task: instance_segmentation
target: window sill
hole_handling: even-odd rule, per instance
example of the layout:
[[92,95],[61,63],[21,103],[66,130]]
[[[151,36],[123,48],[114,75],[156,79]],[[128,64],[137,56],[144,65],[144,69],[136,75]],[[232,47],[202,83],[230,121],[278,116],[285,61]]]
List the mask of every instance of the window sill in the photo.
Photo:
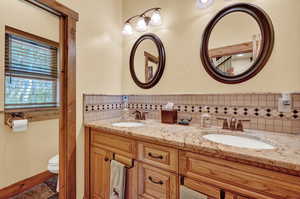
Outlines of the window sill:
[[23,113],[25,118],[29,120],[29,122],[44,121],[46,120],[59,119],[59,112],[60,108],[58,107],[53,107],[51,108],[36,108],[12,109],[5,109],[4,114],[5,112],[5,122],[10,118],[12,113]]

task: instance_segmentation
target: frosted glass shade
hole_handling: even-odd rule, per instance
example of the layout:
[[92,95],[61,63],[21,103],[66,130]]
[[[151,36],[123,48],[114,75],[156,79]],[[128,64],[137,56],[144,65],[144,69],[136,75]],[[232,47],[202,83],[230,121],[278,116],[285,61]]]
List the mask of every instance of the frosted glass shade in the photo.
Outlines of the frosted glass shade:
[[201,8],[206,8],[210,6],[210,4],[211,6],[214,1],[215,0],[213,0],[197,0],[197,4],[196,2],[197,7],[203,9]]
[[142,17],[140,17],[137,22],[136,29],[137,31],[141,32],[145,32],[148,28],[148,27],[146,23],[144,18]]
[[155,11],[155,13],[154,11],[151,17],[150,24],[154,26],[158,26],[162,24],[162,19],[161,15],[159,11]]
[[123,28],[122,34],[123,33],[125,35],[129,35],[133,34],[133,29],[130,23],[126,23]]

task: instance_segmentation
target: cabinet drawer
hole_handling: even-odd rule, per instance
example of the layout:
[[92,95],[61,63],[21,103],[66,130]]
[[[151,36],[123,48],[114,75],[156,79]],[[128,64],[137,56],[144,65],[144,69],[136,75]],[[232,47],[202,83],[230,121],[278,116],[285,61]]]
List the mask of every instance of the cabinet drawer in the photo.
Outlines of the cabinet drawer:
[[[206,196],[207,196],[208,199],[219,199],[221,194],[221,190],[218,188],[208,184],[197,181],[187,178],[185,178],[184,181],[184,186],[190,189],[200,193]],[[182,199],[184,199],[183,197]]]
[[139,196],[146,199],[177,199],[178,197],[178,179],[177,175],[168,172],[149,166],[145,164],[139,164]]
[[179,168],[181,175],[185,176],[189,178],[212,184],[230,191],[237,192],[243,195],[258,199],[285,198],[300,199],[300,177],[292,176],[281,173],[242,164],[235,162],[214,158],[188,152],[180,151],[180,155]]
[[176,172],[178,171],[178,151],[177,149],[169,148],[152,144],[140,142],[138,144],[138,159],[142,161],[161,168]]
[[136,142],[133,140],[118,136],[106,133],[104,133],[100,131],[96,131],[92,130],[91,137],[91,142],[93,146],[99,147],[118,154],[123,155],[127,157],[134,158],[136,157]]

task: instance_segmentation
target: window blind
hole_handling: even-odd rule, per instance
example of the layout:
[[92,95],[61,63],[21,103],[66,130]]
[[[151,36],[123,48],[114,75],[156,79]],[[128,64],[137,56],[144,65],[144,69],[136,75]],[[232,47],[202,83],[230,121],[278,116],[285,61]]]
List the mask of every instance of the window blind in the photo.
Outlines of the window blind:
[[49,107],[55,107],[58,105],[57,100],[58,61],[57,59],[58,49],[55,47],[17,35],[6,33],[5,50],[5,109],[24,108]]

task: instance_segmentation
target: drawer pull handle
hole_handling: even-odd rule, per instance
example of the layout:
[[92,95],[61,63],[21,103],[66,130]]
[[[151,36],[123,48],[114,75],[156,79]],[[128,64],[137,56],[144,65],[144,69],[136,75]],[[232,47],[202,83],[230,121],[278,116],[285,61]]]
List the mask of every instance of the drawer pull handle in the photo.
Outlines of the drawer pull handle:
[[153,180],[151,176],[150,175],[148,179],[153,183],[156,184],[163,185],[163,181],[159,180],[161,181],[157,181],[159,182]]
[[162,155],[156,156],[151,153],[148,153],[148,157],[149,156],[152,158],[159,159],[163,159],[163,156]]

